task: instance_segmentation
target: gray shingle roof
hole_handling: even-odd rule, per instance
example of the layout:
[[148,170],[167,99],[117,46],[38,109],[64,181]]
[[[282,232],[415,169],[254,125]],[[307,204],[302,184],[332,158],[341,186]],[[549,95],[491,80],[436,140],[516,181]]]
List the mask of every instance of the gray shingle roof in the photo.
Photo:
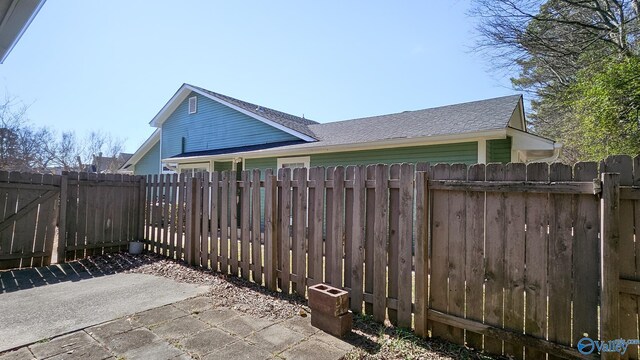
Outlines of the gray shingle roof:
[[190,84],[188,85],[217,98],[232,104],[252,113],[272,121],[303,134],[311,137],[315,137],[313,133],[309,128],[309,125],[318,124],[317,122],[289,114],[262,106],[243,101],[232,97],[217,93]]
[[439,107],[363,118],[324,123],[320,123],[240,100],[195,86],[189,85],[203,92],[282,125],[316,139],[317,141],[289,145],[279,146],[280,150],[301,150],[309,147],[342,145],[374,142],[397,139],[426,138],[434,136],[453,135],[459,135],[484,131],[506,129],[522,95],[513,95]]
[[426,109],[364,118],[308,125],[314,136],[319,141],[308,143],[278,147],[283,150],[295,150],[309,147],[354,144],[396,139],[405,139],[445,135],[458,135],[475,132],[506,129],[520,99],[520,95],[508,96]]

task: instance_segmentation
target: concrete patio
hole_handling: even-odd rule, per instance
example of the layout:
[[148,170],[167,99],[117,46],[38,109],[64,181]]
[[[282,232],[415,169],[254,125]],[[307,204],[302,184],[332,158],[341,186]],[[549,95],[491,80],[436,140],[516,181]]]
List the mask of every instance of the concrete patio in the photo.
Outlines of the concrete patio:
[[206,296],[199,296],[78,330],[66,335],[38,342],[1,355],[0,360],[17,359],[84,359],[91,360],[114,359],[259,359],[279,358],[284,359],[339,359],[352,349],[351,345],[314,328],[310,324],[310,318],[296,315],[284,320],[273,321],[248,315],[231,309],[214,307]]

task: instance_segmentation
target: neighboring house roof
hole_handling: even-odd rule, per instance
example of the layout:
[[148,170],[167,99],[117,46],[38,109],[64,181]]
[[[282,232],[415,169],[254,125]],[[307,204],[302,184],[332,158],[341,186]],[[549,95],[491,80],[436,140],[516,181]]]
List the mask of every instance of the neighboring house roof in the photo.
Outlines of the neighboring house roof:
[[92,164],[90,166],[90,172],[101,173],[109,173],[114,172],[121,168],[133,155],[128,153],[121,153],[116,157],[94,156]]
[[18,41],[31,22],[45,2],[45,0],[5,0],[0,2],[0,65],[6,58]]
[[311,137],[315,137],[309,126],[318,123],[314,121],[289,114],[263,106],[254,104],[221,94],[210,91],[193,85],[188,85],[217,98],[237,106],[247,111],[259,116],[262,116],[274,122],[309,136]]
[[208,90],[185,83],[180,88],[154,118],[150,121],[150,125],[156,127],[160,127],[185,99],[193,92],[197,93],[208,98],[231,108],[251,117],[306,141],[315,141],[308,128],[308,125],[317,124],[316,122],[257,105],[246,102],[230,97],[209,91]]
[[350,143],[362,143],[393,139],[426,137],[442,135],[451,135],[492,130],[504,129],[507,125],[521,98],[519,95],[508,96],[420,110],[348,120],[313,125],[309,126],[315,137],[325,145],[334,145]]
[[136,151],[128,160],[124,162],[124,163],[120,169],[122,171],[130,171],[129,167],[133,164],[137,163],[155,144],[159,142],[160,138],[161,131],[158,127],[152,134]]

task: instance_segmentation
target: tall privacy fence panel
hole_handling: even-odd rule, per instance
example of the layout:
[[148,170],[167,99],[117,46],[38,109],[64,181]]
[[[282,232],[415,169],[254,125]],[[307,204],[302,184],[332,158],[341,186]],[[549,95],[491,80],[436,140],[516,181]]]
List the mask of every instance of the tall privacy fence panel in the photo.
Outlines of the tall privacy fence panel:
[[[371,314],[375,319],[414,329],[418,334],[442,337],[453,342],[520,359],[585,357],[575,348],[581,339],[638,339],[639,273],[640,246],[636,246],[634,235],[640,221],[640,158],[613,156],[599,164],[594,162],[579,163],[572,167],[563,164],[415,165],[381,165],[323,168],[252,171],[151,176],[147,178],[144,236],[151,250],[207,268],[247,279],[269,288],[304,295],[307,286],[322,282],[349,290],[352,311]],[[624,356],[638,359],[638,346],[630,346]]]
[[79,173],[59,175],[11,172],[0,172],[0,270],[14,268],[49,265],[55,258],[59,262],[78,259],[108,251],[117,251],[125,248],[129,241],[142,238],[142,234],[136,231],[142,231],[143,207],[145,183],[144,178],[125,175],[114,175]]

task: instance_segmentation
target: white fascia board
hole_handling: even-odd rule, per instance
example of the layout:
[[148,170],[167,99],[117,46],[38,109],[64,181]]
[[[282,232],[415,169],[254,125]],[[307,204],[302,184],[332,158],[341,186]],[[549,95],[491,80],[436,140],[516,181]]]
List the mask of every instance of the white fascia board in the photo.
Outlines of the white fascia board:
[[125,164],[123,164],[122,168],[130,164],[136,164],[160,139],[161,129],[156,129],[152,135],[142,144]]
[[160,127],[165,120],[176,110],[178,106],[188,95],[192,91],[244,114],[289,134],[297,137],[300,139],[310,142],[316,141],[316,139],[260,116],[209,94],[198,89],[192,87],[187,84],[183,84],[183,85],[149,124],[155,127]]
[[474,132],[463,134],[434,136],[385,140],[373,142],[354,144],[346,144],[327,146],[322,144],[322,142],[318,142],[316,146],[307,146],[302,148],[284,149],[278,149],[278,148],[245,152],[232,153],[217,155],[207,155],[188,157],[163,159],[162,162],[186,162],[201,161],[201,159],[208,159],[212,160],[225,159],[232,157],[255,158],[293,156],[302,156],[323,153],[329,153],[349,151],[373,150],[383,148],[392,148],[418,146],[435,145],[496,139],[504,139],[507,135],[506,129],[497,130]]
[[552,150],[556,147],[556,143],[552,140],[548,139],[529,133],[521,131],[515,129],[507,128],[507,135],[512,137],[512,150]]
[[150,122],[149,124],[154,127],[159,128],[166,119],[176,110],[179,105],[187,96],[191,90],[189,89],[187,84],[183,84],[176,92],[160,111],[156,115]]

